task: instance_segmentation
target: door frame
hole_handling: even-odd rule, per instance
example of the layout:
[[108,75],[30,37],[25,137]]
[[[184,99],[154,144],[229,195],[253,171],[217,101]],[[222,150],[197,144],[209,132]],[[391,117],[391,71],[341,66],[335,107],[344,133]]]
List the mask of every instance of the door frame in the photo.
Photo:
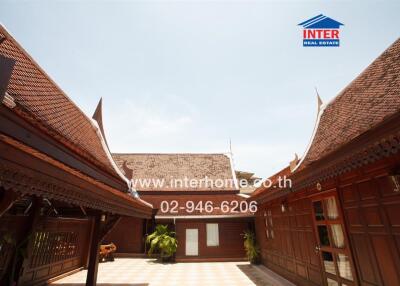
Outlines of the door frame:
[[[324,285],[327,285],[327,279],[329,278],[338,282],[338,285],[342,285],[342,282],[349,286],[358,285],[358,279],[349,239],[347,234],[347,230],[342,207],[336,188],[325,191],[316,193],[309,196],[311,203],[313,225],[316,242],[315,252],[318,252],[321,265],[323,280],[324,278]],[[340,224],[343,232],[345,248],[336,248],[331,244],[333,243],[331,229],[327,227],[330,246],[322,246],[319,237],[318,226],[323,225],[329,226],[333,224]],[[324,218],[323,220],[317,220],[313,202],[319,201],[323,202],[325,198],[334,197],[336,203],[338,214],[338,218],[329,220],[327,216],[325,203],[322,203]],[[349,259],[353,280],[353,281],[343,278],[339,274],[339,272],[336,255],[339,253],[345,254]],[[325,270],[325,266],[321,251],[331,252],[333,256],[336,275],[329,273]]]

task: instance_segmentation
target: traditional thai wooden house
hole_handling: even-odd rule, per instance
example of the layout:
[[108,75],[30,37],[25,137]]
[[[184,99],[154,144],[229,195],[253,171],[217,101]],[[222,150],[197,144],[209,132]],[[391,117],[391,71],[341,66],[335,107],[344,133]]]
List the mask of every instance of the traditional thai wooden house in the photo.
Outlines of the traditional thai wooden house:
[[236,176],[241,194],[244,194],[249,195],[255,191],[261,179],[261,178],[255,176],[255,174],[250,172],[240,171],[235,171]]
[[[400,285],[400,114],[400,40],[397,40],[335,98],[327,104],[319,106],[318,118],[310,144],[301,160],[294,160],[290,166],[272,177],[273,187],[257,189],[251,197],[259,202],[256,224],[257,236],[262,252],[262,260],[265,265],[299,285],[384,285],[391,286]],[[292,185],[280,188],[276,185],[278,176],[286,176],[292,180]]]
[[115,165],[105,142],[101,119],[101,104],[97,109],[93,120],[88,118],[62,91],[11,36],[4,27],[0,26],[0,273],[1,285],[16,285],[31,285],[42,284],[59,275],[88,266],[87,285],[95,285],[96,281],[99,249],[99,243],[115,223],[122,217],[151,218],[153,207],[130,194],[129,182]]
[[[169,224],[176,234],[178,240],[177,261],[223,261],[243,259],[245,255],[243,247],[243,238],[242,233],[247,229],[252,227],[253,216],[246,201],[247,195],[240,195],[230,157],[224,154],[113,154],[115,161],[127,177],[132,179],[133,185],[143,199],[151,203],[158,211],[155,217],[156,223]],[[146,234],[151,231],[149,221],[128,218],[120,222],[106,238],[108,241],[117,243],[119,249],[131,253],[139,250],[135,247],[137,241],[143,240]],[[122,237],[118,234],[122,232],[129,234]],[[145,251],[143,243],[141,251]]]

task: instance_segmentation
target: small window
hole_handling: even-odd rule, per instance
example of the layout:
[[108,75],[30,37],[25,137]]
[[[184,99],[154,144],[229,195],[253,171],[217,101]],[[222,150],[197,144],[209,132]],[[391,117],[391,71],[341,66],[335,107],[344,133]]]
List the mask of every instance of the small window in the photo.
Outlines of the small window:
[[212,224],[206,224],[207,240],[207,246],[219,246],[219,233],[218,224],[214,223]]
[[271,210],[266,210],[264,211],[265,229],[267,239],[274,239],[273,223],[272,212]]

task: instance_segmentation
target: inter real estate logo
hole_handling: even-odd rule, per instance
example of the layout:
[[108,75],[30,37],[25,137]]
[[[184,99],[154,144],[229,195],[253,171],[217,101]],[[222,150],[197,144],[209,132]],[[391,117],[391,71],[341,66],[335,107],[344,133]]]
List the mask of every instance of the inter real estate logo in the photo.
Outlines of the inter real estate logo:
[[340,28],[343,24],[326,16],[320,14],[297,25],[303,26],[303,47],[340,47],[340,40],[339,36]]

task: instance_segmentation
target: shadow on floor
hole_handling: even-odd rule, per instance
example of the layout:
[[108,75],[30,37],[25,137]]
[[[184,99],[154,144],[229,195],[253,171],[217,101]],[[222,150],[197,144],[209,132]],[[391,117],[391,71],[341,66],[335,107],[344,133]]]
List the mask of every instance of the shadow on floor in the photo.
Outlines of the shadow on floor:
[[[150,284],[146,283],[98,283],[95,285],[100,286],[147,286]],[[83,283],[54,283],[51,285],[64,286],[84,286],[87,284]]]
[[272,282],[265,281],[266,277],[260,273],[261,272],[255,268],[258,266],[250,265],[236,265],[255,285],[260,286],[274,286],[274,284],[272,284]]
[[147,264],[156,265],[172,265],[177,263],[173,261],[168,262],[164,262],[158,259],[154,259],[150,260],[147,260],[146,262]]

